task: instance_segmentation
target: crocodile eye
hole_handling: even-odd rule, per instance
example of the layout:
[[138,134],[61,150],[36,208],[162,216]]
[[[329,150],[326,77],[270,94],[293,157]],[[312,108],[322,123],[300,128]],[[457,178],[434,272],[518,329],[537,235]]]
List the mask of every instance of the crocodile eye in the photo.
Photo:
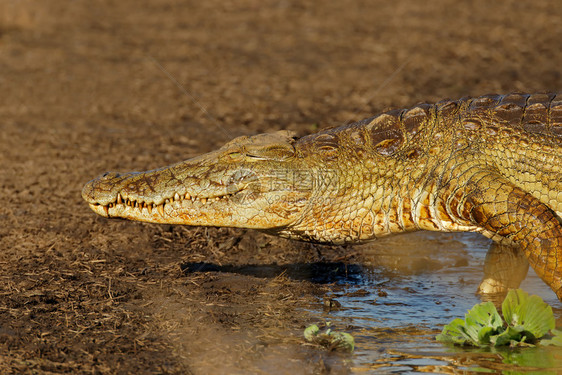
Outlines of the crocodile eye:
[[239,150],[233,151],[235,150],[228,152],[221,153],[223,154],[219,156],[219,159],[225,161],[225,162],[238,161],[242,160],[243,156],[242,152]]
[[273,160],[282,161],[290,158],[295,155],[295,150],[293,144],[296,141],[294,135],[289,132],[281,131],[276,133],[260,134],[250,137],[243,136],[236,138],[225,145],[220,149],[223,153],[221,157],[228,161],[244,159],[248,161],[267,160]]
[[279,144],[275,145],[248,149],[246,156],[254,159],[265,160],[277,160],[279,161],[288,159],[294,155],[294,148],[290,145]]

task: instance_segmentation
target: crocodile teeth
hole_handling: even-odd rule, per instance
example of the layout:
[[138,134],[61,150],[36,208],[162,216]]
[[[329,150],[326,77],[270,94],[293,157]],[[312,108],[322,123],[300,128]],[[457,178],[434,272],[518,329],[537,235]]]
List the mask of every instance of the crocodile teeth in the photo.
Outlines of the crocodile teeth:
[[200,198],[187,193],[181,195],[176,192],[173,197],[166,199],[162,204],[158,205],[155,203],[149,203],[129,198],[125,198],[119,193],[118,193],[114,202],[104,206],[105,215],[109,215],[109,209],[115,207],[119,204],[123,204],[131,208],[137,208],[141,213],[146,208],[149,214],[152,214],[153,209],[157,209],[160,215],[164,216],[165,209],[165,205],[176,201],[189,200],[194,203],[198,201],[204,205],[211,201],[217,202],[226,199],[232,196],[232,194],[228,194],[219,196]]

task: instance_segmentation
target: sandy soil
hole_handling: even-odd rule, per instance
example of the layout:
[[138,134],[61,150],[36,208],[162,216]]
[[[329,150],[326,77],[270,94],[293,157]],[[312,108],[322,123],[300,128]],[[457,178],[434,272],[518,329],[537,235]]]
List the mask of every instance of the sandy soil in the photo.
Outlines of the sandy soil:
[[[162,226],[103,219],[94,215],[79,196],[83,183],[107,170],[146,170],[176,162],[220,146],[234,136],[290,128],[302,136],[324,127],[357,120],[391,107],[407,106],[420,102],[495,92],[560,90],[562,86],[562,19],[557,1],[456,1],[344,2],[255,0],[202,2],[169,0],[131,1],[4,0],[0,2],[0,260],[0,373],[9,373],[325,373],[348,373],[344,356],[305,344],[301,337],[303,328],[314,319],[307,308],[319,309],[331,281],[287,275],[284,266],[298,267],[304,274],[319,273],[328,262],[360,263],[360,254],[352,249],[298,244],[243,230]],[[197,271],[202,261],[221,271]],[[260,278],[261,266],[269,266]]]

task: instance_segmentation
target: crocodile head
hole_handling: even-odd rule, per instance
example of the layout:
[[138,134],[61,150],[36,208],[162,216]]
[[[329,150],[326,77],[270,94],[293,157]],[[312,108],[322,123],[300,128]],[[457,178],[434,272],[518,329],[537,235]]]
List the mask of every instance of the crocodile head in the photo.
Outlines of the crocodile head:
[[265,230],[285,227],[297,220],[306,204],[310,194],[310,181],[295,174],[295,165],[299,163],[294,146],[295,139],[289,131],[236,138],[217,150],[167,167],[145,172],[116,173],[109,172],[87,183],[81,194],[93,210],[101,216],[122,218],[156,223],[253,228]]

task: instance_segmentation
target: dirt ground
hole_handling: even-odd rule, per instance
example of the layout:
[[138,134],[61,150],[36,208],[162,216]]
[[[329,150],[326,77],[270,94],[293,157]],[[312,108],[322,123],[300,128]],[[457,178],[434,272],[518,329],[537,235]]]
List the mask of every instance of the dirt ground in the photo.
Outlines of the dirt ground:
[[558,1],[384,1],[301,2],[288,0],[194,1],[165,0],[131,1],[0,0],[0,342],[0,373],[182,373],[205,374],[232,373],[348,373],[345,356],[306,344],[300,336],[331,289],[330,278],[298,277],[284,272],[289,265],[305,275],[321,275],[327,263],[360,264],[362,255],[352,249],[295,243],[244,230],[163,226],[104,219],[91,212],[79,194],[84,183],[105,171],[145,170],[163,166],[214,149],[235,136],[290,128],[302,136],[327,126],[358,120],[391,107],[409,106],[419,102],[496,92],[561,90],[562,84],[562,18]]

